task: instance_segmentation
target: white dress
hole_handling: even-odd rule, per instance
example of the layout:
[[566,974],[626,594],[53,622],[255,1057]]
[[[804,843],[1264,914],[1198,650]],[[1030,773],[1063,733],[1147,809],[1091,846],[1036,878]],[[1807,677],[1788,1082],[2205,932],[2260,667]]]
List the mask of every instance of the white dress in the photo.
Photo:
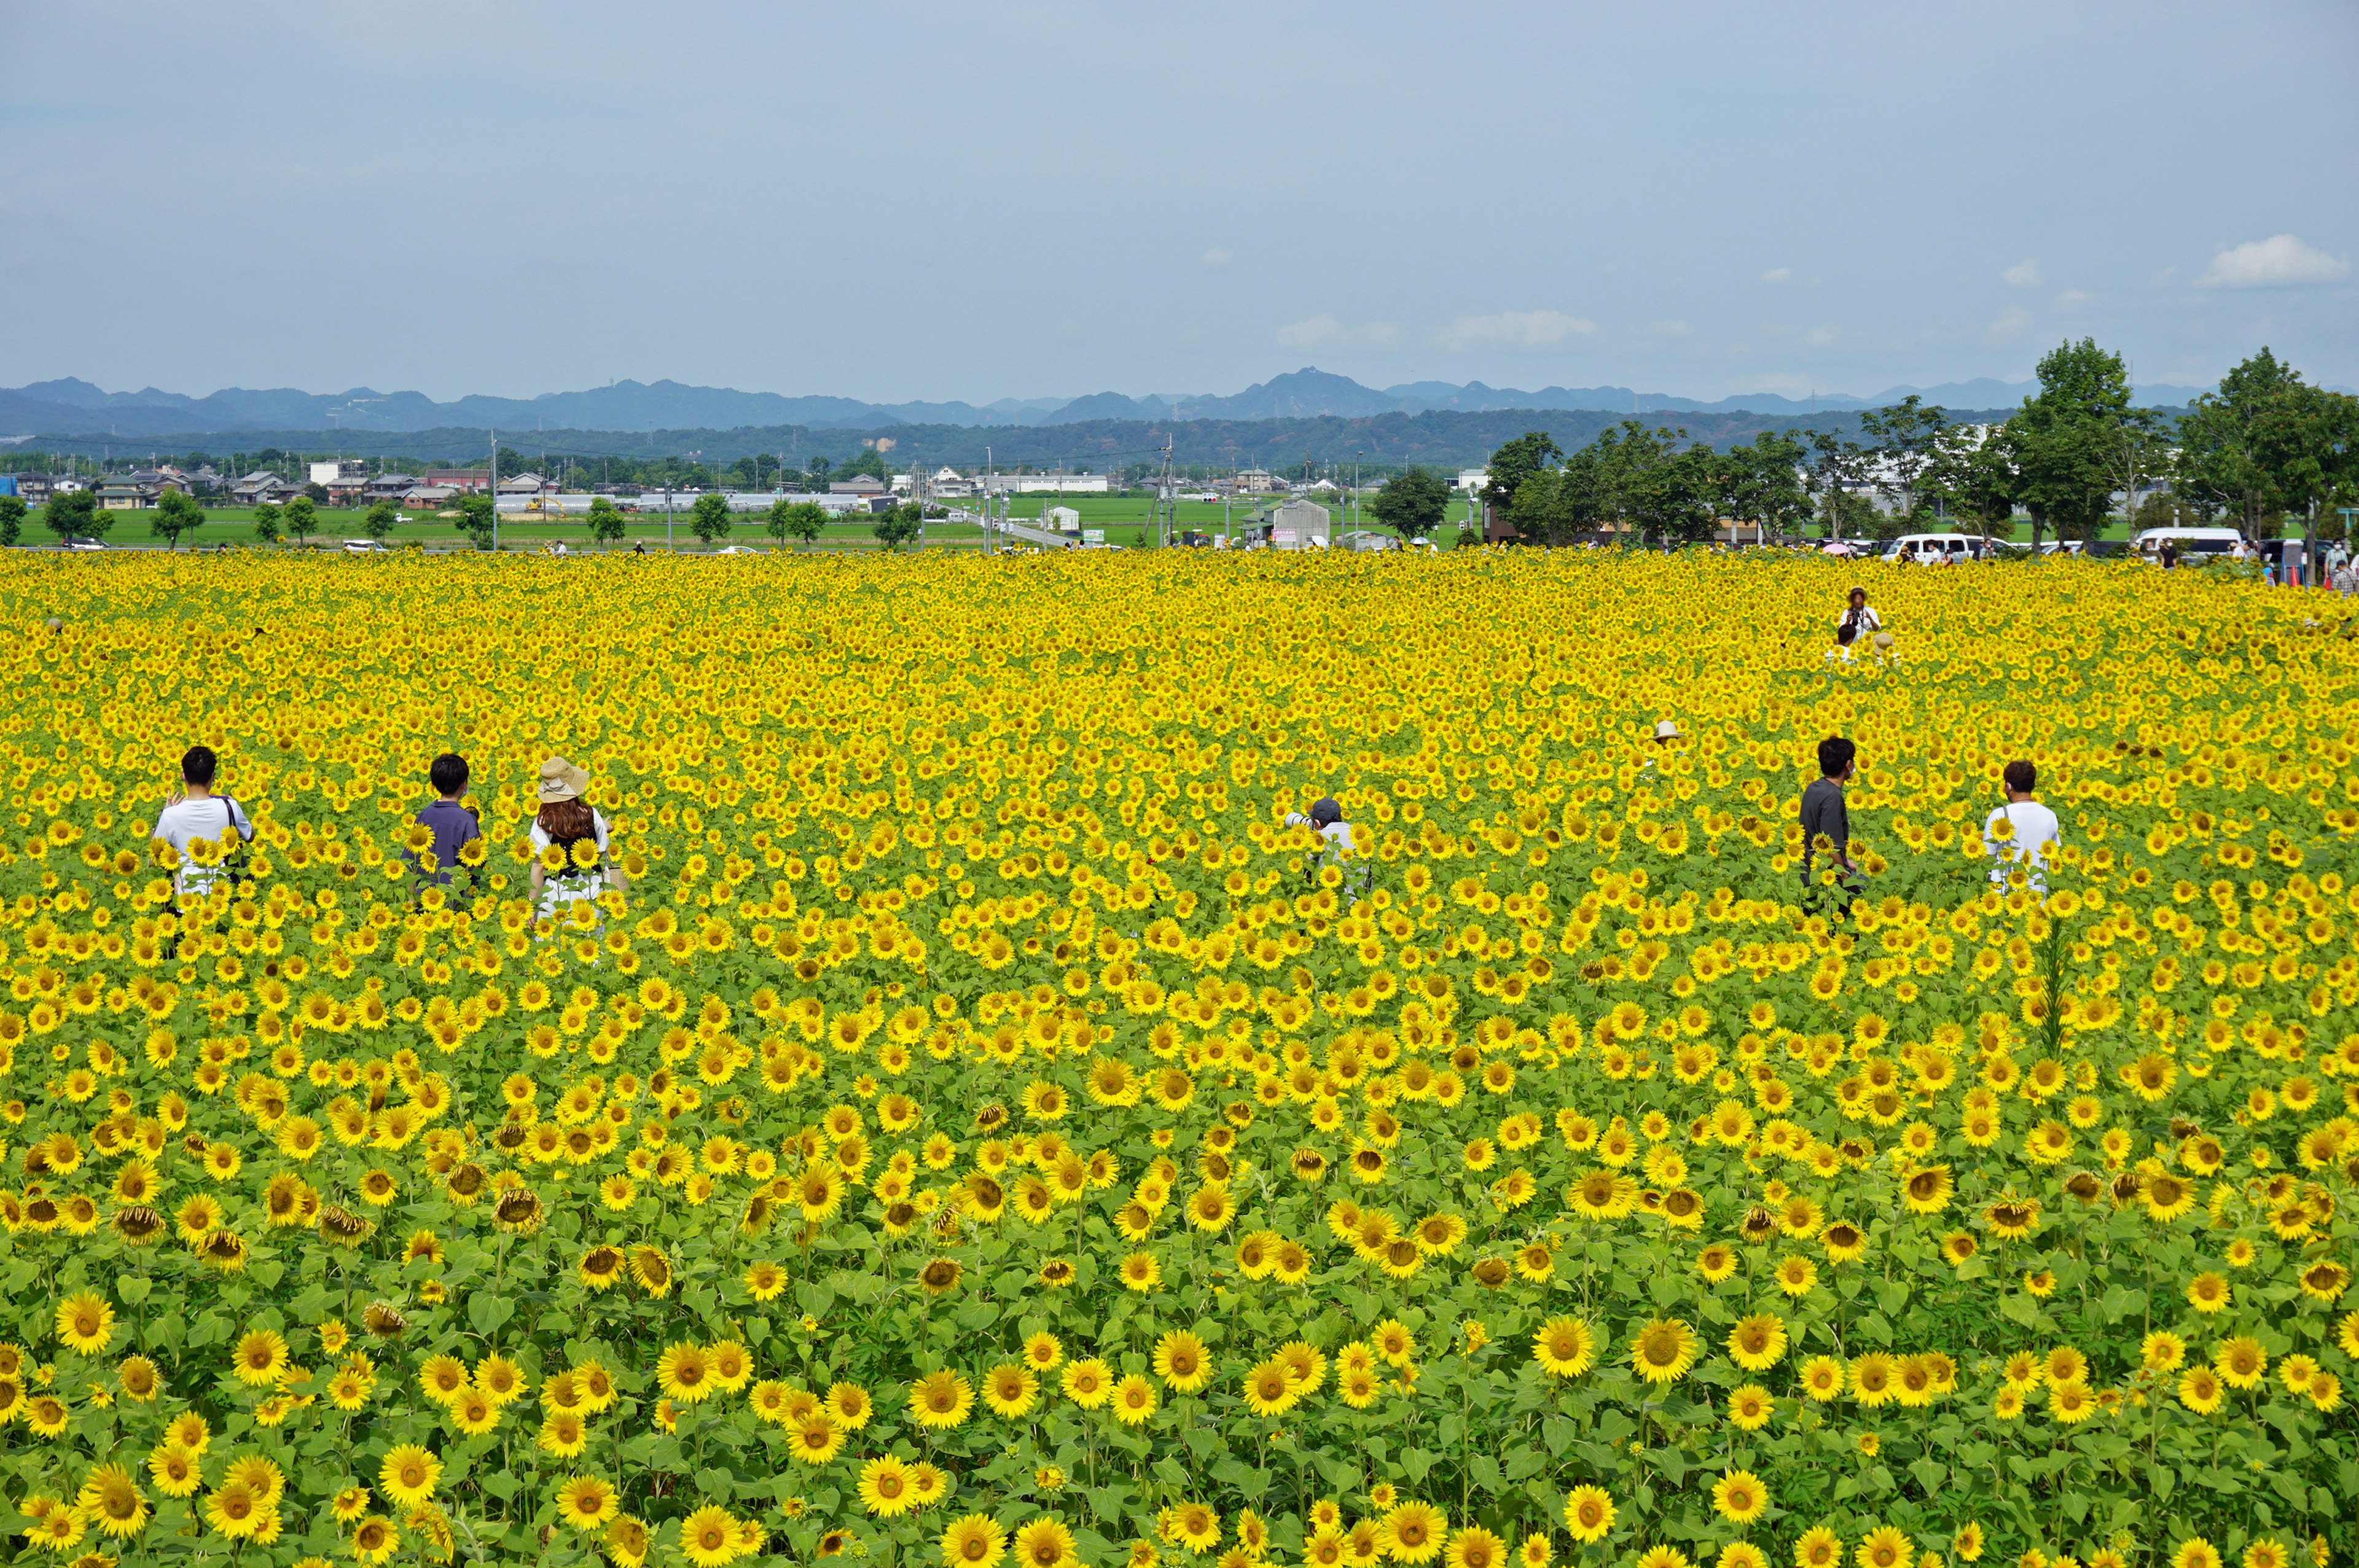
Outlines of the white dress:
[[[552,919],[562,916],[574,903],[595,898],[605,887],[604,862],[609,848],[608,826],[602,815],[592,810],[592,836],[601,857],[599,869],[586,871],[571,868],[563,873],[545,874],[538,913]],[[536,819],[528,836],[536,855],[554,841]]]

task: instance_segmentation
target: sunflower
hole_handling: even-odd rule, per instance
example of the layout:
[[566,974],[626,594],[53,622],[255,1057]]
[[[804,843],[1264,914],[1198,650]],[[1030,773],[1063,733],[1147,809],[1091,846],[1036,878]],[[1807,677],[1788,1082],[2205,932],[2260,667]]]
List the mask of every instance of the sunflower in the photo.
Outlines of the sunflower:
[[834,1458],[843,1446],[845,1433],[823,1413],[814,1412],[795,1422],[791,1431],[789,1452],[796,1461],[813,1466],[826,1464]]
[[1769,1505],[1767,1488],[1748,1470],[1737,1469],[1726,1473],[1713,1486],[1712,1494],[1714,1509],[1723,1517],[1740,1526],[1751,1524],[1764,1513]]
[[1667,1384],[1682,1378],[1693,1364],[1697,1346],[1693,1332],[1683,1321],[1657,1319],[1649,1322],[1631,1341],[1631,1361],[1634,1368],[1647,1383]]
[[984,1376],[982,1390],[984,1400],[996,1414],[1008,1419],[1019,1418],[1028,1413],[1038,1401],[1038,1379],[1028,1368],[1016,1363],[999,1363]]
[[1617,1510],[1609,1495],[1601,1487],[1587,1485],[1572,1488],[1562,1509],[1566,1528],[1576,1541],[1586,1544],[1601,1541],[1613,1527]]
[[1158,1407],[1158,1398],[1153,1383],[1143,1376],[1133,1374],[1124,1377],[1112,1391],[1112,1408],[1117,1420],[1126,1426],[1141,1426],[1152,1416]]
[[1438,1509],[1419,1501],[1401,1502],[1387,1512],[1380,1524],[1385,1554],[1397,1563],[1414,1564],[1430,1562],[1443,1551],[1448,1520]]
[[735,1520],[724,1509],[708,1504],[690,1513],[679,1526],[679,1549],[697,1568],[722,1568],[738,1554],[738,1531]]
[[610,1484],[594,1476],[575,1476],[564,1482],[557,1491],[556,1501],[559,1518],[581,1530],[594,1530],[609,1522],[619,1513],[619,1496]]
[[1534,1334],[1534,1355],[1544,1371],[1551,1377],[1576,1377],[1588,1370],[1594,1358],[1594,1337],[1589,1323],[1578,1317],[1562,1316],[1550,1319]]
[[888,1454],[866,1461],[859,1471],[856,1490],[864,1508],[873,1516],[893,1518],[908,1510],[915,1501],[908,1467],[898,1458]]
[[103,1535],[125,1540],[143,1532],[150,1517],[149,1507],[132,1473],[119,1464],[109,1464],[92,1470],[77,1494],[75,1506]]
[[1725,1345],[1730,1357],[1742,1368],[1752,1371],[1766,1371],[1783,1357],[1788,1341],[1784,1320],[1776,1314],[1759,1314],[1741,1319],[1729,1332]]
[[102,1354],[113,1338],[114,1319],[112,1306],[95,1293],[84,1292],[68,1296],[56,1309],[54,1321],[58,1338],[69,1348],[84,1357]]
[[912,1386],[908,1403],[910,1414],[919,1424],[932,1430],[951,1430],[963,1422],[973,1402],[973,1389],[965,1377],[954,1371],[941,1370],[923,1376]]
[[1191,1331],[1171,1330],[1159,1336],[1153,1350],[1152,1364],[1155,1374],[1179,1393],[1192,1393],[1203,1388],[1212,1377],[1213,1364],[1201,1339]]
[[1005,1554],[1006,1541],[1004,1531],[989,1516],[978,1513],[964,1516],[950,1523],[940,1539],[940,1550],[944,1568],[996,1568]]
[[378,1475],[378,1489],[392,1502],[409,1508],[431,1498],[442,1468],[440,1461],[420,1445],[405,1444],[389,1450],[381,1464]]
[[1071,1568],[1076,1562],[1072,1532],[1054,1518],[1041,1517],[1024,1524],[1016,1530],[1012,1545],[1012,1561],[1016,1568]]

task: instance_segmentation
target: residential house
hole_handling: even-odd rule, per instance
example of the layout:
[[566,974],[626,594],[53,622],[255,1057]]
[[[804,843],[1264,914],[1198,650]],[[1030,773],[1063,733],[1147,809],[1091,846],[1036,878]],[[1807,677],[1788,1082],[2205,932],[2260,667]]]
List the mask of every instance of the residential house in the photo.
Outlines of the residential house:
[[489,488],[491,481],[490,470],[431,470],[423,476],[423,483],[427,486],[470,493],[481,492]]
[[1283,481],[1266,470],[1254,468],[1242,470],[1234,476],[1231,486],[1234,493],[1244,495],[1259,495],[1277,492],[1285,487]]
[[255,470],[237,481],[231,488],[231,499],[234,504],[247,506],[267,503],[280,505],[298,492],[297,487],[270,470]]
[[412,488],[399,499],[403,505],[424,511],[438,510],[451,506],[460,492],[451,487],[434,485],[419,485]]
[[366,463],[359,460],[328,460],[310,462],[309,466],[309,482],[319,484],[332,491],[341,486],[357,486],[366,481]]
[[886,482],[866,475],[860,475],[849,480],[830,481],[830,493],[867,497],[880,496],[889,492],[889,487]]
[[52,481],[49,475],[33,473],[23,473],[13,476],[8,492],[16,495],[29,506],[46,505],[51,494]]
[[97,505],[103,510],[132,510],[144,509],[153,505],[159,492],[151,487],[136,482],[126,477],[103,482],[97,489]]
[[501,497],[534,497],[551,488],[540,475],[534,473],[524,473],[498,481],[495,493]]
[[363,504],[372,505],[380,501],[399,501],[420,483],[416,477],[404,474],[382,474],[366,481],[360,499]]

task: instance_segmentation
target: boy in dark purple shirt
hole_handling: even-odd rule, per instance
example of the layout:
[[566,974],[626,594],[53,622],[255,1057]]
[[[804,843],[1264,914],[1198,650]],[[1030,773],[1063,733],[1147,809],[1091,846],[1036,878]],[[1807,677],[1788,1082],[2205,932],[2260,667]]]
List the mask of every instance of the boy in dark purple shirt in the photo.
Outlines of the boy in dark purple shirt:
[[437,869],[429,875],[432,883],[449,887],[463,845],[483,836],[475,813],[462,804],[468,789],[471,774],[467,761],[452,752],[436,756],[429,768],[429,780],[439,798],[421,809],[414,819],[432,831],[431,849]]

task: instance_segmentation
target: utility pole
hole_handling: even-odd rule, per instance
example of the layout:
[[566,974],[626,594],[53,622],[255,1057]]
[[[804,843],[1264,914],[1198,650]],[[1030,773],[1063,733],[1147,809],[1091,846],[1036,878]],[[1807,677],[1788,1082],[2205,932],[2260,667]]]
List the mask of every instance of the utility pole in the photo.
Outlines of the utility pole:
[[491,441],[491,467],[488,484],[491,498],[494,502],[493,548],[495,554],[498,548],[498,496],[499,489],[498,468],[498,445],[495,428],[490,430]]

